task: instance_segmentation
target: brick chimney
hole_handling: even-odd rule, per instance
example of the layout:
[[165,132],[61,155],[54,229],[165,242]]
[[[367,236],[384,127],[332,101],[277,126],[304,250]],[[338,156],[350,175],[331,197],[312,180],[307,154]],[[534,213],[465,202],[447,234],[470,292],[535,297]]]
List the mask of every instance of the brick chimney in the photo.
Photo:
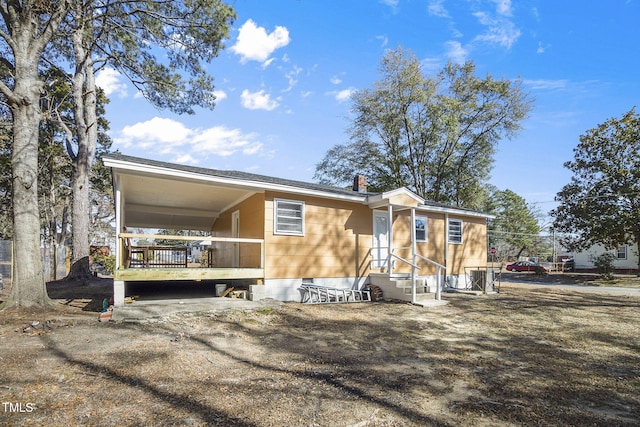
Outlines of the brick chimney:
[[356,191],[360,193],[366,193],[367,191],[367,181],[365,176],[361,175],[357,175],[354,177],[353,190],[354,191]]

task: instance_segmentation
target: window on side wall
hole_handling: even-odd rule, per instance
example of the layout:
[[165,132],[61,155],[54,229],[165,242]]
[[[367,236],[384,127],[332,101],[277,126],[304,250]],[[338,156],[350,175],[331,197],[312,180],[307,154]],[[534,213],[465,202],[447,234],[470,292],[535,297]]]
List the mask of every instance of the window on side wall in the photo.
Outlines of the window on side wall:
[[274,202],[274,234],[297,235],[304,236],[304,202],[291,200],[279,199],[275,199]]
[[462,220],[454,219],[450,219],[448,222],[448,243],[457,244],[461,244],[463,240],[462,235],[463,237],[463,225]]
[[428,238],[427,229],[427,216],[415,216],[415,234],[417,242],[427,242],[427,236]]
[[617,259],[624,260],[628,259],[627,258],[627,245],[623,245],[617,249]]

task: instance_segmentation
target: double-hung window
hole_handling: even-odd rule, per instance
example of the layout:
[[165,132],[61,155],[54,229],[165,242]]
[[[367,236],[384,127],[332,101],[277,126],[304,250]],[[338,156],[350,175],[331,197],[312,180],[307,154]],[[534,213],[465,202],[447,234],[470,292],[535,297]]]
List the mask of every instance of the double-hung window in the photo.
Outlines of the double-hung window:
[[274,222],[275,226],[274,230],[274,234],[298,235],[304,235],[304,202],[291,200],[279,199],[274,199]]
[[463,240],[463,225],[462,220],[454,219],[449,219],[448,224],[448,242],[454,244],[461,244]]
[[428,237],[427,230],[427,216],[415,216],[415,237],[417,242],[426,242]]
[[628,259],[627,258],[627,245],[621,245],[617,250],[617,259],[624,260]]

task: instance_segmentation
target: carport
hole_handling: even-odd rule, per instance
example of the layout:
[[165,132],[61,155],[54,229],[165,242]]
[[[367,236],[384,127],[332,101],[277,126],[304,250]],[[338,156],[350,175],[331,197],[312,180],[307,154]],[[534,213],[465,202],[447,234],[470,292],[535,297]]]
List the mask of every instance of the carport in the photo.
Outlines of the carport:
[[[176,230],[211,231],[222,210],[265,190],[257,183],[249,183],[214,173],[207,174],[200,168],[183,167],[179,170],[164,167],[161,163],[139,158],[134,162],[126,156],[111,155],[103,161],[112,170],[116,216],[116,268],[114,272],[114,306],[123,306],[125,299],[139,294],[142,299],[201,297],[216,297],[215,284],[224,283],[233,286],[242,283],[242,288],[247,290],[250,283],[262,283],[264,276],[264,239],[241,238],[230,229],[228,237],[213,236],[163,235],[153,233],[156,229]],[[188,262],[185,246],[190,242],[205,240],[237,250],[241,246],[257,254],[252,265],[239,265],[238,260],[208,265]],[[139,241],[152,242],[159,240],[178,242],[176,246],[170,247],[151,244],[139,245]]]

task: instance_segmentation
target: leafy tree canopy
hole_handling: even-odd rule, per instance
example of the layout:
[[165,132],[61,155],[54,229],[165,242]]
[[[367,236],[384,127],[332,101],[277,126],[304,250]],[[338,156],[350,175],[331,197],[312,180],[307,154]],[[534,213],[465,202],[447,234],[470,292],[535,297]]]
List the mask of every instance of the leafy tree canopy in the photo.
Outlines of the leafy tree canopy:
[[480,190],[489,178],[496,146],[501,139],[514,137],[521,128],[520,123],[530,112],[532,101],[522,89],[520,82],[494,78],[490,75],[480,78],[475,76],[476,67],[471,61],[461,65],[449,63],[435,76],[425,76],[417,56],[399,48],[389,51],[382,59],[380,69],[382,77],[372,88],[358,91],[353,95],[352,122],[350,129],[350,142],[333,147],[316,167],[315,178],[324,184],[343,185],[350,182],[356,174],[366,174],[371,190],[380,191],[405,186],[421,196],[434,201],[472,208],[478,208]]
[[66,63],[77,69],[87,63],[93,64],[93,72],[105,66],[112,67],[128,78],[146,99],[160,108],[166,108],[178,113],[194,113],[193,107],[213,108],[215,99],[213,92],[213,77],[204,69],[219,53],[236,17],[234,9],[220,0],[187,0],[171,1],[116,0],[109,2],[75,2],[54,42],[54,49],[49,49],[48,60],[62,65]]
[[580,142],[574,150],[574,160],[565,163],[565,167],[574,172],[571,181],[555,196],[560,205],[550,213],[554,219],[554,227],[570,236],[566,243],[569,248],[576,250],[585,249],[599,243],[610,250],[624,244],[640,242],[640,117],[633,108],[620,118],[611,118],[580,136]]
[[525,250],[533,250],[539,242],[538,236],[540,229],[536,215],[535,209],[528,204],[526,200],[511,190],[508,189],[503,191],[497,190],[491,196],[491,203],[494,207],[488,211],[496,215],[496,217],[489,225],[489,234],[494,241],[504,242],[507,248],[500,248],[511,255],[515,255],[516,260]]

